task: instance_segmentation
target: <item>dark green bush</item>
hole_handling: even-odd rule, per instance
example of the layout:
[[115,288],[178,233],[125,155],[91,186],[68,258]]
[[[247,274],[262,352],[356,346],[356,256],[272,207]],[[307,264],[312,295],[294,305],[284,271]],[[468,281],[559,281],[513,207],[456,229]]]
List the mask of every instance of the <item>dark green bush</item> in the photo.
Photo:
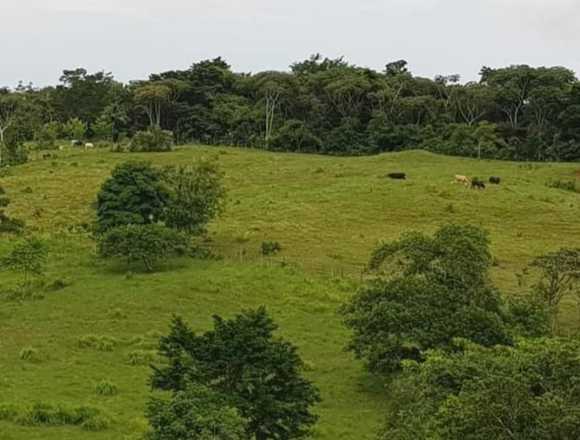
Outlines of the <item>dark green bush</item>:
[[172,132],[158,128],[150,128],[149,130],[143,131],[138,131],[133,137],[129,146],[129,151],[134,152],[164,152],[171,151],[174,141],[174,137]]
[[279,242],[275,241],[264,241],[261,245],[261,252],[263,256],[270,256],[274,255],[278,253],[282,250],[282,247]]
[[113,228],[98,238],[98,254],[104,258],[118,258],[126,260],[128,264],[139,262],[143,264],[148,272],[152,272],[158,262],[171,258],[185,255],[190,247],[189,237],[185,234],[158,224],[140,225],[133,224]]

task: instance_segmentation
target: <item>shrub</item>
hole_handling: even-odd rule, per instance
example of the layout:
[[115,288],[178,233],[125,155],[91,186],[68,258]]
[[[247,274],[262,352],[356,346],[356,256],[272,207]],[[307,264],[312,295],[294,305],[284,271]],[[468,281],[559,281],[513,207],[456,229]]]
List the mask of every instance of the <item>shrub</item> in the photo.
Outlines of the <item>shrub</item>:
[[85,137],[87,130],[87,124],[77,118],[73,118],[68,121],[63,127],[63,133],[67,138],[75,140],[81,140]]
[[115,227],[98,238],[98,254],[104,258],[121,258],[126,260],[128,264],[141,262],[150,273],[158,262],[174,257],[186,255],[189,245],[189,239],[187,235],[158,224],[151,224],[147,225],[130,225]]
[[31,283],[33,277],[37,277],[43,275],[47,259],[48,253],[46,245],[37,238],[31,237],[18,242],[9,253],[8,255],[0,260],[0,266],[21,274],[23,278],[23,286],[30,287]]
[[576,192],[580,192],[574,180],[549,180],[546,184],[547,187],[564,190],[567,191]]
[[56,141],[62,133],[62,125],[57,122],[49,122],[38,129],[35,134],[35,139],[41,149],[54,149],[56,146]]
[[117,166],[113,171],[111,176],[102,186],[97,198],[97,230],[101,233],[113,227],[130,224],[144,224],[155,223],[163,218],[170,196],[169,190],[163,181],[161,172],[147,162],[127,162]]
[[275,241],[264,241],[261,245],[261,252],[263,256],[270,256],[274,255],[278,253],[282,250],[282,248],[279,242]]
[[202,159],[192,165],[173,168],[167,168],[164,172],[164,178],[170,190],[171,195],[165,218],[167,226],[193,234],[203,233],[208,222],[224,211],[225,205],[225,190],[223,182],[223,176],[219,169],[218,165],[215,161]]
[[162,152],[171,151],[174,137],[172,132],[160,129],[160,128],[153,127],[145,131],[140,131],[135,134],[129,146],[129,150],[132,152]]
[[118,386],[113,383],[109,381],[105,380],[98,382],[95,386],[95,391],[97,395],[104,396],[113,396],[118,394]]
[[60,404],[54,404],[38,402],[28,406],[18,406],[14,405],[0,404],[0,420],[11,422],[23,426],[79,426],[85,430],[100,431],[107,429],[111,425],[111,420],[99,409],[87,406],[83,406],[73,407]]
[[148,365],[154,362],[156,356],[156,352],[151,350],[136,350],[129,352],[127,361],[129,365],[136,366]]
[[146,414],[150,422],[152,429],[148,437],[149,440],[209,439],[214,440],[246,440],[250,438],[246,433],[248,421],[243,418],[233,404],[232,399],[205,387],[192,385],[186,389],[173,394],[169,400],[153,399],[149,402]]

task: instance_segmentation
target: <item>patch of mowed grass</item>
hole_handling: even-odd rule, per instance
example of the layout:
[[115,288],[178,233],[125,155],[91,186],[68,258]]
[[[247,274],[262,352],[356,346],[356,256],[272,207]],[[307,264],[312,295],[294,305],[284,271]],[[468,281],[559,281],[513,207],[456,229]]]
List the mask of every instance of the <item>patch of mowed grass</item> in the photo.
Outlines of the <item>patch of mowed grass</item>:
[[[149,367],[130,365],[129,352],[154,352],[159,336],[166,332],[173,313],[182,315],[196,331],[209,330],[213,313],[229,317],[243,309],[265,305],[280,327],[280,335],[295,343],[307,365],[306,374],[320,387],[323,401],[316,410],[321,416],[314,439],[373,439],[386,413],[387,393],[384,384],[366,375],[361,365],[343,350],[349,338],[336,313],[338,306],[354,291],[373,247],[381,240],[397,239],[400,233],[412,229],[428,232],[447,222],[476,224],[490,230],[495,257],[494,280],[507,293],[518,287],[515,275],[533,257],[564,246],[580,246],[579,195],[544,185],[550,179],[572,179],[579,164],[536,164],[522,168],[516,163],[450,158],[418,151],[357,158],[339,158],[224,148],[219,160],[225,172],[229,203],[227,213],[211,225],[208,246],[226,259],[219,261],[192,260],[158,273],[126,276],[95,257],[94,246],[86,231],[93,218],[93,203],[100,184],[106,179],[114,165],[124,160],[145,159],[160,165],[191,163],[192,159],[221,151],[210,147],[186,147],[171,153],[118,155],[102,151],[65,153],[59,160],[64,165],[53,169],[48,162],[34,162],[12,169],[2,182],[7,189],[34,188],[14,198],[10,214],[24,220],[49,242],[51,256],[46,278],[70,280],[71,284],[56,294],[47,294],[44,302],[0,302],[0,362],[3,379],[0,388],[4,402],[57,401],[104,405],[107,412],[116,416],[115,423],[103,432],[82,431],[74,427],[25,427],[0,420],[0,432],[11,439],[42,440],[111,439],[140,438],[147,427],[142,418],[149,393]],[[477,192],[452,183],[454,174],[502,177],[502,184]],[[95,381],[107,377],[124,391],[111,399],[104,399],[95,392]],[[264,264],[260,244],[268,239],[283,244],[283,251],[272,264]],[[29,346],[49,355],[41,364],[19,361],[20,349]],[[393,170],[407,172],[408,182],[394,182],[380,177]],[[115,341],[113,351],[94,349],[105,334]],[[578,317],[573,303],[564,304],[563,321]],[[78,347],[83,335],[94,336],[87,348]],[[11,274],[0,273],[0,284],[15,281]],[[0,255],[10,247],[9,240],[0,240]],[[67,162],[78,162],[79,167],[65,166]]]

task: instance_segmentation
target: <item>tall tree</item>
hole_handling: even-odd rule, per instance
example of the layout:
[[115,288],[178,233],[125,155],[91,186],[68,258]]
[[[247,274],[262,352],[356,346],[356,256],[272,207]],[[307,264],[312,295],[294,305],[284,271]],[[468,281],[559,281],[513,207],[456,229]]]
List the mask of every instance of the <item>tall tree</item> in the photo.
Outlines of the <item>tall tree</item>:
[[186,389],[191,384],[205,387],[221,395],[228,396],[243,418],[248,421],[247,433],[257,440],[277,439],[282,440],[301,438],[307,435],[317,419],[310,408],[320,400],[319,393],[315,386],[302,376],[303,363],[294,345],[273,336],[277,327],[263,307],[256,310],[246,311],[229,320],[214,316],[214,329],[198,336],[179,318],[174,319],[169,336],[161,338],[160,353],[165,359],[165,365],[154,368],[152,383],[154,387],[177,393]]

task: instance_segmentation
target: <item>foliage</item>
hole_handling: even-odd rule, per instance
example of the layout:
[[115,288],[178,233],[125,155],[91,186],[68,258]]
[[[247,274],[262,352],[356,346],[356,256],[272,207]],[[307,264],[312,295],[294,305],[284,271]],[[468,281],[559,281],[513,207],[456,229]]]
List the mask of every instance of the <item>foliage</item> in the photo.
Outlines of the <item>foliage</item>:
[[133,137],[129,146],[129,150],[132,152],[164,152],[171,151],[173,144],[173,134],[171,131],[163,130],[157,127],[153,127],[146,130],[137,132]]
[[225,199],[226,193],[223,181],[223,176],[216,161],[203,159],[188,166],[172,167],[164,170],[164,179],[170,189],[170,201],[167,207],[165,218],[167,226],[193,234],[203,233],[207,224],[225,210]]
[[282,250],[282,247],[280,243],[276,241],[264,241],[261,245],[261,254],[264,256],[269,256],[274,255],[278,253]]
[[0,419],[24,426],[68,426],[66,425],[79,426],[86,431],[101,431],[107,429],[112,421],[100,410],[96,408],[88,406],[79,406],[73,407],[60,404],[54,404],[38,402],[28,406],[13,406],[4,404],[0,404]]
[[313,134],[308,128],[304,122],[297,120],[290,120],[285,123],[269,141],[268,146],[269,149],[277,151],[287,151],[313,153],[320,152],[322,145],[322,141]]
[[103,380],[98,382],[95,386],[95,391],[97,395],[102,396],[112,396],[117,395],[119,391],[117,385],[110,381],[106,380]]
[[147,436],[147,440],[175,440],[188,439],[211,440],[247,440],[246,429],[247,422],[242,418],[230,399],[205,387],[198,385],[188,385],[182,390],[174,392],[169,400],[151,399],[147,408],[147,414],[152,430]]
[[415,76],[404,59],[387,62],[383,71],[352,65],[343,58],[331,59],[318,54],[292,64],[290,72],[237,73],[221,58],[200,61],[185,69],[151,74],[148,80],[120,84],[108,72],[89,73],[86,69],[65,70],[57,87],[39,88],[21,85],[14,90],[0,88],[0,143],[18,145],[36,139],[42,148],[53,148],[58,137],[70,136],[69,121],[78,121],[77,138],[83,124],[88,136],[117,142],[123,134],[136,135],[131,151],[165,151],[171,147],[171,141],[251,146],[282,151],[295,151],[342,155],[356,155],[416,148],[461,156],[523,160],[580,160],[580,83],[571,70],[561,67],[535,67],[520,65],[497,68],[482,67],[479,81],[461,83],[459,75],[438,75],[432,79]]
[[20,241],[13,247],[9,253],[0,260],[0,267],[16,272],[22,275],[23,283],[24,286],[29,286],[34,277],[42,276],[44,273],[48,255],[48,249],[45,243],[39,239],[34,237],[29,237]]
[[443,226],[432,238],[419,233],[407,233],[399,241],[383,244],[375,251],[371,260],[371,267],[376,268],[382,263],[391,262],[391,278],[379,278],[366,284],[341,310],[346,324],[354,333],[348,347],[357,357],[365,360],[370,371],[377,373],[391,373],[399,370],[403,360],[423,361],[427,351],[433,349],[451,350],[453,338],[463,338],[487,346],[512,343],[505,320],[502,301],[498,293],[488,280],[488,272],[491,262],[488,239],[485,232],[473,226]]
[[580,365],[577,360],[580,353],[580,344],[574,340],[542,339],[531,341],[522,341],[514,347],[500,347],[486,348],[464,342],[459,343],[460,352],[450,355],[435,351],[428,354],[425,363],[406,362],[402,379],[397,383],[392,407],[385,428],[380,437],[386,440],[410,439],[425,440],[429,439],[464,440],[495,439],[501,440],[516,439],[536,440],[577,438],[580,434],[580,414],[577,409],[580,402],[577,379],[580,375]]
[[558,251],[541,256],[534,259],[530,266],[539,271],[539,278],[537,282],[533,287],[539,301],[546,307],[550,314],[552,319],[552,326],[555,331],[557,324],[557,320],[560,303],[565,296],[573,295],[580,298],[580,249],[571,249],[563,248]]
[[132,224],[147,224],[156,223],[163,219],[167,205],[170,199],[170,192],[163,181],[161,172],[147,162],[127,162],[117,166],[113,171],[111,177],[103,184],[97,197],[97,228],[99,232],[104,232],[109,229],[118,226]]
[[579,192],[580,194],[580,188],[578,188],[575,180],[549,180],[546,184],[547,187],[552,188],[561,189],[567,191],[575,192]]
[[87,127],[86,123],[81,120],[77,118],[70,119],[64,126],[63,129],[64,134],[70,139],[82,141],[85,137],[87,131]]
[[98,237],[98,254],[104,258],[117,258],[124,259],[129,264],[139,262],[143,264],[148,272],[152,272],[159,262],[165,261],[170,258],[185,255],[189,246],[189,240],[187,236],[180,232],[158,224],[130,224],[113,228]]
[[154,368],[152,383],[155,388],[178,392],[186,390],[190,384],[204,386],[215,392],[229,397],[241,416],[248,421],[247,433],[259,440],[271,438],[286,439],[298,438],[307,434],[317,418],[311,411],[311,406],[320,400],[318,390],[300,374],[304,365],[294,345],[274,337],[273,332],[278,328],[262,307],[253,311],[246,311],[229,320],[214,315],[214,329],[198,336],[179,318],[174,319],[169,336],[161,338],[160,353],[165,359],[167,365]]

